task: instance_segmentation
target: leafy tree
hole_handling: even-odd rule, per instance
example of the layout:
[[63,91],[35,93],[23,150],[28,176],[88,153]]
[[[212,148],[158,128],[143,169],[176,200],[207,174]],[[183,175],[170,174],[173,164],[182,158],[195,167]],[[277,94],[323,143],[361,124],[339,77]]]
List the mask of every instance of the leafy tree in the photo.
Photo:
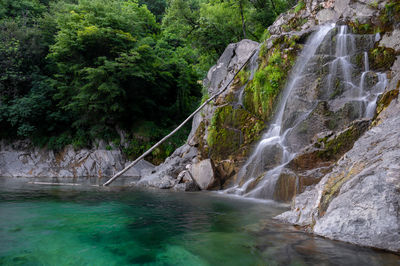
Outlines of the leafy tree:
[[7,19],[0,20],[0,41],[2,45],[0,47],[0,96],[7,98],[2,100],[10,99],[25,93],[29,90],[34,75],[38,73],[41,67],[43,67],[45,54],[46,54],[46,45],[41,35],[39,27],[37,25],[31,26],[27,26],[26,19],[20,18],[13,19],[15,20]]
[[139,3],[140,4],[145,4],[147,7],[151,12],[153,14],[156,16],[156,20],[159,22],[161,21],[166,9],[167,5],[167,1],[165,0],[140,0]]
[[58,92],[55,96],[63,110],[71,112],[75,118],[72,126],[77,129],[89,127],[93,137],[101,136],[105,131],[118,125],[128,128],[142,121],[157,121],[162,128],[167,128],[174,124],[191,110],[199,89],[197,83],[198,77],[188,61],[193,55],[169,35],[159,36],[159,30],[154,17],[145,6],[140,6],[136,1],[112,1],[98,0],[92,1],[82,0],[78,4],[64,5],[65,10],[59,13],[57,21],[59,29],[55,42],[48,57],[56,63],[57,69]]
[[137,67],[141,63],[148,62],[150,47],[142,39],[147,36],[156,33],[157,27],[154,17],[145,7],[140,7],[135,1],[114,1],[96,0],[94,1],[81,1],[76,5],[65,5],[65,11],[58,14],[57,24],[60,29],[56,36],[56,42],[51,48],[51,52],[48,57],[56,63],[58,67],[57,75],[59,92],[56,96],[63,108],[73,111],[79,118],[76,122],[76,127],[86,123],[113,122],[124,111],[124,107],[118,103],[126,96],[126,92],[122,86],[123,80],[119,80],[130,70],[137,77],[142,79],[151,78],[143,67]]
[[17,0],[19,1],[11,0],[0,0],[0,19],[6,18],[25,17],[36,17],[40,15],[44,12],[49,1],[47,0]]

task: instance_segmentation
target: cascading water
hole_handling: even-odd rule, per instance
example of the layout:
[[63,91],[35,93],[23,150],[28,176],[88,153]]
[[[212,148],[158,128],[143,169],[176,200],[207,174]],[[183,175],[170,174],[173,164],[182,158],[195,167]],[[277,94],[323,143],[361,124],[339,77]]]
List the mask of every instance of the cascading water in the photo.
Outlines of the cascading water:
[[[316,111],[320,105],[328,106],[329,112],[336,113],[348,113],[348,122],[358,118],[367,117],[372,117],[375,111],[375,103],[377,98],[387,85],[386,74],[370,71],[367,52],[380,37],[376,35],[356,35],[348,32],[348,27],[344,25],[337,27],[333,24],[320,26],[318,30],[311,35],[299,56],[289,76],[288,81],[282,93],[281,99],[276,111],[273,121],[252,154],[239,172],[237,184],[223,192],[257,198],[272,198],[276,182],[285,166],[295,157],[297,151],[310,143],[313,136],[317,133],[330,130],[325,126],[312,125],[316,117]],[[353,62],[361,58],[359,67]]]

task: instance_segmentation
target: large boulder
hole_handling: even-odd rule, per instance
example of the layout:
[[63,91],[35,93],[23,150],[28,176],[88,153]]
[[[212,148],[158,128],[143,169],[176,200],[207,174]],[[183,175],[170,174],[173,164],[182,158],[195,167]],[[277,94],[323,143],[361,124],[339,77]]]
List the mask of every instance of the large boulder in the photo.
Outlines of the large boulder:
[[216,180],[214,174],[214,168],[210,159],[206,159],[195,164],[193,164],[190,170],[193,177],[196,181],[199,186],[202,190],[210,189],[214,187],[215,186]]
[[[169,157],[161,164],[152,169],[150,173],[143,171],[140,180],[135,180],[130,184],[145,187],[153,187],[163,189],[167,189],[175,187],[179,183],[178,176],[181,172],[185,170],[187,165],[196,162],[197,160],[198,151],[197,148],[188,144],[184,144],[184,145],[175,150],[173,154]],[[186,190],[181,188],[180,188],[176,190]]]

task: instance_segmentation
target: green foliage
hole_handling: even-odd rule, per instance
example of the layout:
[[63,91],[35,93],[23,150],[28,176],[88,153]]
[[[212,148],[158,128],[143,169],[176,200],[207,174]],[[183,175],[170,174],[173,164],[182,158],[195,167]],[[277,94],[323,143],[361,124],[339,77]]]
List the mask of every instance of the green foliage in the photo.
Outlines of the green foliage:
[[243,69],[238,73],[237,77],[239,78],[240,82],[241,85],[247,84],[245,83],[249,80],[251,73],[251,72],[245,69]]
[[153,15],[144,7],[134,2],[108,1],[99,0],[95,1],[80,1],[79,5],[66,5],[64,14],[60,16],[57,22],[60,28],[55,43],[51,48],[48,58],[55,62],[58,67],[57,79],[59,91],[55,96],[59,101],[64,110],[71,112],[76,117],[72,125],[76,128],[86,127],[93,128],[99,128],[96,133],[119,124],[123,128],[128,128],[137,121],[143,119],[160,123],[165,127],[169,128],[177,122],[170,118],[181,119],[194,107],[195,100],[199,95],[197,81],[197,76],[190,64],[193,56],[189,49],[176,45],[176,38],[170,34],[161,35],[159,39],[153,37],[159,31]]
[[[130,144],[124,151],[132,158],[136,157],[165,135],[198,106],[201,95],[200,79],[223,51],[228,43],[240,41],[244,37],[253,39],[268,38],[269,33],[265,30],[281,12],[293,5],[292,1],[280,0],[269,1],[229,0],[66,0],[0,0],[0,128],[0,138],[30,138],[35,145],[47,146],[51,149],[59,150],[71,143],[75,148],[90,147],[98,138],[115,143],[109,147],[120,145],[118,129],[127,133]],[[189,130],[189,125],[151,155],[152,162],[160,162],[184,141]],[[279,78],[273,70],[268,70],[271,81],[264,81],[259,75],[258,82],[273,83]],[[243,84],[247,82],[249,73],[244,71],[239,75]],[[207,93],[203,93],[203,102],[208,98]]]
[[394,50],[392,48],[379,47],[375,48],[374,48],[369,51],[369,59],[371,66],[372,69],[380,70],[389,69],[393,64],[396,58],[396,54]]
[[[36,145],[47,145],[54,150],[72,143],[76,148],[91,146],[94,139],[112,140],[116,138],[116,128],[120,128],[127,132],[135,132],[140,121],[150,121],[152,126],[146,128],[150,132],[155,132],[155,137],[145,138],[149,145],[161,137],[185,117],[197,105],[200,94],[199,77],[193,66],[197,55],[173,34],[161,32],[153,14],[135,1],[81,0],[77,1],[3,1],[0,11],[5,17],[0,22],[0,125],[4,129],[1,133],[1,137],[16,138],[31,138]],[[160,158],[169,154],[179,141],[175,140],[161,152]],[[162,0],[158,4],[150,0],[151,4],[162,5]]]
[[296,6],[293,11],[295,12],[293,13],[298,13],[300,11],[305,8],[305,4],[304,1],[300,0]]
[[254,1],[246,0],[231,0],[227,1],[217,0],[171,0],[163,20],[163,27],[166,31],[175,33],[182,39],[191,45],[201,56],[199,56],[198,69],[202,74],[213,64],[229,43],[237,42],[244,38],[244,31],[248,39],[259,40],[266,37],[265,30],[268,26],[272,24],[277,15],[291,7],[293,1],[278,0],[270,1],[258,0]]
[[21,18],[11,19],[7,19],[0,20],[0,94],[3,98],[3,100],[11,100],[17,96],[27,92],[26,88],[30,86],[33,80],[33,76],[39,73],[40,70],[43,66],[43,58],[46,52],[46,45],[45,41],[41,35],[40,30],[38,25],[28,26],[27,19]]
[[43,0],[17,0],[19,1],[11,0],[0,0],[0,18],[11,17],[9,18],[16,17],[34,17],[38,16],[45,11],[46,7],[45,4],[49,1]]
[[156,16],[156,20],[159,22],[161,21],[166,9],[167,5],[167,0],[139,0],[139,4],[144,4],[148,8],[150,12]]

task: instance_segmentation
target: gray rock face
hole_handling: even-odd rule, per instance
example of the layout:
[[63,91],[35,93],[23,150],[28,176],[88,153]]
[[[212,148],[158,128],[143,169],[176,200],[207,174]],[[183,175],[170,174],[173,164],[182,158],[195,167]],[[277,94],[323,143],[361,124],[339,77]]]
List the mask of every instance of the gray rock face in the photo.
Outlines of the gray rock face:
[[218,63],[211,68],[207,75],[207,79],[203,82],[208,88],[209,95],[213,95],[221,89],[231,80],[234,75],[236,71],[248,58],[252,51],[256,49],[259,45],[259,43],[246,39],[237,43],[229,44],[217,62]]
[[380,124],[370,130],[355,143],[353,148],[341,158],[331,173],[327,175],[312,189],[301,194],[294,200],[292,210],[277,217],[278,219],[303,226],[309,226],[311,231],[319,235],[356,244],[375,247],[400,252],[400,118],[398,114],[400,110],[400,104],[398,100],[393,102],[386,113],[397,113],[396,115],[388,117]]
[[[135,177],[139,178],[142,176],[146,176],[152,174],[152,173],[154,170],[155,166],[152,164],[144,160],[140,160],[135,166],[131,168],[121,176],[126,177]],[[124,167],[126,167],[132,162],[126,162]]]
[[192,165],[191,170],[193,177],[202,190],[204,190],[212,187],[215,182],[214,173],[213,167],[210,159],[207,159]]
[[[208,88],[208,93],[210,97],[220,90],[224,88],[233,77],[237,70],[245,63],[252,52],[259,47],[259,43],[246,39],[237,43],[229,44],[219,59],[216,65],[210,68],[206,78],[203,82],[204,86]],[[191,131],[188,137],[188,143],[193,146],[197,144],[193,138],[201,122],[209,123],[216,108],[212,103],[203,108],[203,110],[194,116]],[[229,89],[219,97],[223,97],[230,91]],[[208,134],[207,129],[203,137],[206,139]]]
[[392,32],[388,33],[387,33],[383,36],[381,42],[380,40],[380,45],[383,46],[390,48],[393,48],[397,53],[400,52],[400,30],[398,29],[397,29]]
[[178,175],[185,170],[187,165],[190,165],[197,155],[197,148],[186,144],[179,148],[169,157],[165,161],[165,162],[154,168],[151,174],[142,176],[140,180],[133,182],[130,184],[145,187],[153,187],[163,189],[167,189],[172,188],[178,185],[177,190],[187,190],[178,187],[183,185],[179,185]]
[[329,21],[333,21],[337,19],[338,18],[338,14],[333,10],[329,9],[324,9],[317,13],[316,18],[319,22],[321,24],[325,23]]
[[[22,141],[9,144],[0,143],[0,176],[9,177],[21,177],[46,179],[50,178],[73,179],[85,177],[95,177],[99,179],[105,179],[112,176],[123,168],[128,162],[119,150],[93,149],[88,149],[74,150],[72,146],[67,147],[58,153],[42,148],[34,148],[30,146],[28,142],[20,142]],[[128,178],[139,178],[142,171],[148,170],[155,167],[146,161],[138,162],[140,163],[122,176]]]

